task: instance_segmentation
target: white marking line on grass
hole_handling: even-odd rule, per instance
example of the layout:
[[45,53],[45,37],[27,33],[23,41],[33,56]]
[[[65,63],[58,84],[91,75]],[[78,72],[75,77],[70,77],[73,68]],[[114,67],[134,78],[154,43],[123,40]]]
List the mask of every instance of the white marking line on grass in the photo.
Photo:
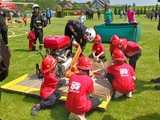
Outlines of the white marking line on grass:
[[10,38],[21,36],[25,34],[23,34],[15,35],[15,32],[11,31],[11,35],[9,35],[9,39]]

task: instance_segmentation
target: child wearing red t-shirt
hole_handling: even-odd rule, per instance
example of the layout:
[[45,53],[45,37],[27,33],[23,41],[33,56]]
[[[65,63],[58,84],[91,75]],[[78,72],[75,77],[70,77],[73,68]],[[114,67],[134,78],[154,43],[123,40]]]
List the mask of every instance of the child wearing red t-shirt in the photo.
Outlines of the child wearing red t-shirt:
[[127,41],[127,39],[122,39],[121,42],[121,49],[125,55],[129,60],[129,64],[133,67],[134,71],[136,69],[136,65],[137,61],[140,57],[142,53],[142,47],[138,44],[135,42],[131,41]]
[[102,60],[102,61],[106,61],[105,56],[105,48],[101,41],[101,36],[97,34],[94,40],[94,43],[92,47],[92,55],[91,53],[90,57],[96,59],[97,61]]
[[55,73],[55,68],[57,63],[56,58],[55,60],[52,56],[48,55],[42,62],[42,70],[44,78],[44,80],[41,85],[40,92],[41,102],[39,104],[35,104],[32,108],[32,112],[31,113],[32,115],[36,115],[38,111],[41,111],[39,110],[44,109],[52,106],[56,101],[57,100],[59,99],[61,95],[60,91],[57,90],[57,88],[62,86],[65,85],[65,80],[58,80]]
[[126,59],[125,60],[125,55],[123,53],[120,49],[117,48],[113,50],[112,56],[113,64],[106,69],[107,77],[109,80],[110,82],[111,80],[112,87],[115,93],[114,98],[117,98],[123,95],[127,95],[128,97],[132,97],[132,93],[135,89],[135,82],[134,84],[135,77],[135,73],[133,69],[129,64],[125,63]]
[[78,74],[73,74],[70,79],[69,82],[69,89],[67,97],[66,106],[67,110],[72,113],[73,113],[78,116],[84,116],[86,112],[88,112],[92,109],[94,108],[101,103],[101,99],[100,101],[99,99],[94,97],[90,98],[89,95],[94,92],[94,88],[93,81],[89,76],[89,72],[91,69],[91,62],[89,58],[84,56],[81,56],[79,59],[78,65],[77,65],[79,72]]

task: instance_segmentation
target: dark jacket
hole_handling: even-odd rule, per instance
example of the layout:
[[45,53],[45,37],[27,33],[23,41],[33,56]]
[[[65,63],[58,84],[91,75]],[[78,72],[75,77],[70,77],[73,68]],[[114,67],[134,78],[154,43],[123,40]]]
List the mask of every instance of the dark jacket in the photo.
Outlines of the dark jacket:
[[8,75],[9,66],[11,54],[10,55],[10,51],[8,47],[9,46],[5,46],[7,45],[3,42],[5,41],[2,41],[1,37],[0,39],[0,81],[4,80]]
[[159,18],[158,23],[157,30],[160,31],[160,12],[159,14]]
[[84,35],[87,28],[83,24],[78,21],[74,20],[69,20],[65,27],[65,35],[69,36],[70,38],[74,37],[77,43],[78,42],[81,46],[83,48],[85,46],[86,42],[85,38],[84,40]]
[[6,24],[5,17],[4,15],[0,14],[0,34],[2,35],[2,39],[6,45],[7,43],[8,45],[8,28]]
[[37,15],[39,16],[32,15],[31,19],[30,28],[31,30],[35,29],[33,30],[38,30],[43,28],[44,26],[44,21],[42,15]]

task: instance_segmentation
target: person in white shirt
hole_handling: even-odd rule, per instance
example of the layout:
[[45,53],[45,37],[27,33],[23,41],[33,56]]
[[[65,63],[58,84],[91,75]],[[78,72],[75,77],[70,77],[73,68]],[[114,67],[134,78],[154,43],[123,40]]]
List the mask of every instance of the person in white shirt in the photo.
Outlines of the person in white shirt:
[[84,24],[86,20],[86,16],[83,11],[81,15],[79,18],[80,23]]

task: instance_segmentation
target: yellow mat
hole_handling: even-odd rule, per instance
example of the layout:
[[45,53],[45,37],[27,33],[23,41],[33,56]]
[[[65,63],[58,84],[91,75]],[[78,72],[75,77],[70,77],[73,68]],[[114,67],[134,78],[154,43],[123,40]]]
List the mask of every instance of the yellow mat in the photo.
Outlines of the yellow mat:
[[[2,91],[3,90],[15,92],[25,94],[36,96],[39,96],[39,90],[42,80],[40,79],[38,79],[34,76],[36,75],[23,74],[25,75],[23,75],[20,77],[12,81],[1,86]],[[97,107],[100,108],[102,110],[106,110],[108,105],[110,101],[110,97],[109,99],[106,100],[108,101],[104,101]],[[62,96],[60,99],[60,100],[65,101],[66,101],[66,96]]]

